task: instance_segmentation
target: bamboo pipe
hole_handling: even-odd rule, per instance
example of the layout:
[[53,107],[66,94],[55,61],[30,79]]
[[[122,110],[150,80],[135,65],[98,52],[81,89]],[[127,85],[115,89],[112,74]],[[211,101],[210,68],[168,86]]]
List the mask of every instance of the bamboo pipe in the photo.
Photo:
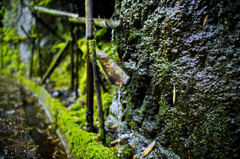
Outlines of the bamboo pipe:
[[[114,29],[120,27],[121,23],[121,21],[120,20],[116,20],[108,19],[93,18],[93,23],[96,27],[97,26],[105,28]],[[82,17],[74,18],[71,17],[67,19],[70,20],[68,21],[75,23],[83,24],[86,23],[86,19]]]
[[90,61],[90,59],[89,52],[90,54],[89,48],[88,41],[92,39],[93,37],[93,19],[92,21],[93,15],[93,5],[92,0],[85,0],[85,8],[86,24],[86,28],[87,46],[87,84],[87,104],[86,115],[87,127],[87,131],[92,132],[93,132],[94,128],[93,127],[93,70],[92,65]]
[[50,9],[42,7],[36,6],[32,6],[34,7],[30,7],[31,10],[36,11],[47,14],[61,17],[69,17],[76,18],[80,16],[78,14],[65,12],[52,9]]
[[92,56],[92,63],[94,75],[95,86],[96,90],[97,99],[98,109],[100,125],[100,135],[102,139],[104,145],[106,142],[105,133],[104,116],[102,105],[102,101],[100,85],[100,80],[99,78],[97,65],[96,60],[96,51],[95,42],[97,41],[93,40],[90,40],[89,42],[90,52]]
[[[29,8],[32,9],[30,10],[36,11],[47,14],[55,16],[64,17],[68,18],[68,21],[73,22],[71,23],[86,24],[86,18],[84,17],[79,17],[79,15],[78,14],[65,12],[52,9],[45,8],[43,7],[34,6]],[[92,18],[93,22],[93,25],[99,26],[100,27],[113,29],[117,28],[121,26],[121,21],[119,20],[106,19],[96,18]]]
[[130,78],[117,64],[117,63],[112,60],[108,54],[103,51],[99,51],[98,53],[97,51],[97,55],[98,63],[99,67],[102,68],[103,71],[107,79],[113,84],[119,86],[122,84],[127,84],[129,82]]

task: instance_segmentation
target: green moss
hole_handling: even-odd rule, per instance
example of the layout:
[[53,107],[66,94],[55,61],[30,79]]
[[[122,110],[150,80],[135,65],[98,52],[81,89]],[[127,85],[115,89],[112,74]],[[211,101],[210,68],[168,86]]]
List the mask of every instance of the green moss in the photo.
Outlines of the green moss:
[[[37,97],[41,100],[43,104],[45,104],[50,111],[52,117],[54,121],[53,126],[54,128],[58,128],[63,135],[68,145],[70,151],[73,155],[73,158],[92,158],[96,159],[109,158],[113,159],[116,158],[116,150],[111,148],[106,147],[101,144],[101,141],[98,141],[98,135],[94,133],[88,132],[83,129],[86,123],[85,108],[82,104],[75,104],[69,109],[65,108],[63,104],[57,99],[51,98],[50,94],[43,88],[35,83],[29,80],[22,76],[18,76],[20,77],[15,77],[20,79],[19,83],[25,88],[32,92],[35,92]],[[5,71],[1,71],[1,73],[3,72]],[[109,98],[110,100],[110,95]]]
[[129,35],[128,40],[130,41],[135,39],[140,36],[140,34],[138,30],[135,30]]

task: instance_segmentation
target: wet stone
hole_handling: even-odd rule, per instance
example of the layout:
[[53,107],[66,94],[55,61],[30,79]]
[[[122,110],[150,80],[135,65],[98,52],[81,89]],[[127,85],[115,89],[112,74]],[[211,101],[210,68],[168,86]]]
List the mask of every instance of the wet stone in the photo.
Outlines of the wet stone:
[[[239,131],[236,131],[240,125],[239,114],[239,109],[240,95],[239,91],[240,85],[239,70],[240,45],[239,41],[240,25],[240,12],[238,11],[240,6],[240,1],[221,1],[211,0],[207,1],[199,0],[188,1],[180,0],[135,0],[131,1],[127,0],[121,0],[116,6],[115,12],[116,18],[122,19],[122,25],[121,29],[115,31],[115,37],[123,69],[131,78],[130,83],[123,88],[124,93],[121,97],[121,102],[127,110],[123,117],[126,120],[129,127],[149,139],[159,138],[156,143],[171,149],[176,155],[182,158],[240,158],[240,148],[239,144],[240,138]],[[173,87],[174,83],[176,87],[176,96],[175,103],[173,103]],[[226,121],[229,117],[234,118],[233,123]],[[140,151],[136,150],[136,154],[140,158]],[[150,154],[143,158],[153,158]],[[149,101],[148,106],[144,101]],[[162,158],[155,155],[154,158]]]

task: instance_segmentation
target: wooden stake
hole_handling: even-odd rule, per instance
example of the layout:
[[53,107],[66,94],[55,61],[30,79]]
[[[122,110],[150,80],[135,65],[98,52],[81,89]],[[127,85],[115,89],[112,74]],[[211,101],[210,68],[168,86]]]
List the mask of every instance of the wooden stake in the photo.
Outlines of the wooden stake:
[[92,61],[94,76],[95,85],[97,97],[98,111],[99,115],[100,127],[99,133],[100,131],[100,135],[102,138],[103,144],[107,143],[106,142],[105,135],[104,116],[102,105],[101,91],[100,86],[100,80],[98,74],[97,64],[96,59],[96,55],[95,40],[90,40],[92,41],[89,41],[90,50],[92,57]]
[[28,39],[31,44],[32,42],[32,46],[30,58],[30,63],[29,74],[29,78],[32,78],[32,74],[33,64],[33,59],[35,48],[36,47],[35,44],[35,39],[34,38],[30,38],[29,34],[28,34],[22,25],[21,24],[21,28],[23,32],[24,32]]
[[41,61],[42,59],[40,45],[40,41],[39,30],[38,26],[39,28],[38,24],[38,20],[36,18],[36,22],[37,34],[37,39],[38,37],[37,44],[38,55],[39,65],[39,75],[42,79],[42,65]]
[[75,89],[75,95],[77,99],[79,96],[78,90],[79,86],[79,74],[78,76],[79,68],[79,57],[82,53],[80,49],[79,50],[77,42],[78,40],[79,31],[79,27],[77,24],[77,28],[75,36],[76,38],[75,37],[76,52],[76,71],[75,75],[76,79],[75,77],[76,81],[75,80],[76,84]]
[[[3,69],[3,52],[2,45],[3,41],[2,38],[2,34],[1,36],[0,42],[1,52],[1,69]],[[2,27],[1,29],[1,35],[2,33]]]
[[75,77],[74,74],[75,76],[74,67],[74,43],[75,43],[73,30],[74,28],[73,24],[72,23],[71,30],[71,84],[70,88],[73,93],[75,87],[74,86],[75,80],[74,82]]
[[90,63],[89,48],[88,41],[92,39],[93,37],[93,19],[92,21],[93,13],[93,5],[92,0],[85,0],[85,11],[86,21],[86,28],[87,46],[87,104],[86,115],[87,127],[87,131],[92,132],[93,132],[94,128],[93,127],[93,70],[91,62]]

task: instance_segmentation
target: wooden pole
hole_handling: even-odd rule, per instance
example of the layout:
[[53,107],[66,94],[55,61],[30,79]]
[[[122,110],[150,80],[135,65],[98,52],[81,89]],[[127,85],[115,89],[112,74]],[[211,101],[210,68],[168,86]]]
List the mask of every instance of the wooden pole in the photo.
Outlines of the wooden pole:
[[92,57],[92,63],[94,75],[95,86],[96,90],[97,99],[98,109],[100,125],[100,130],[99,128],[100,135],[102,138],[103,144],[105,144],[106,143],[105,134],[104,116],[102,105],[102,101],[100,85],[100,81],[98,73],[97,63],[96,58],[96,53],[95,40],[90,40],[92,41],[89,41],[90,50]]
[[33,38],[31,39],[29,35],[26,31],[22,25],[21,24],[21,28],[27,37],[30,43],[32,43],[32,46],[30,58],[30,63],[29,74],[29,78],[32,78],[32,71],[33,67],[32,69],[33,65],[33,59],[35,48],[35,39]]
[[38,53],[39,67],[39,75],[42,79],[42,65],[41,61],[42,59],[40,45],[40,41],[39,30],[38,21],[36,18],[36,22],[37,34],[37,39],[38,37],[37,42],[37,47]]
[[[2,47],[3,43],[2,45],[3,39],[2,41],[2,34],[0,38],[1,38],[0,40],[1,54],[1,69],[3,69],[3,47],[2,49],[3,45]],[[2,33],[2,28],[0,28],[1,30],[1,35]]]
[[73,31],[74,27],[72,23],[71,26],[71,84],[70,88],[73,93],[75,86],[74,88],[75,84],[74,86],[75,80],[74,82],[75,77],[74,74],[75,76],[74,67],[74,45],[75,41],[74,37],[75,39]]
[[77,24],[77,28],[75,36],[76,53],[76,71],[75,75],[76,79],[75,77],[76,81],[74,82],[76,82],[75,91],[75,95],[77,99],[79,96],[78,90],[79,86],[79,74],[78,76],[79,68],[79,57],[81,53],[81,51],[78,47],[78,43],[77,45],[79,32],[79,27]]
[[92,65],[90,59],[89,53],[89,48],[88,41],[92,39],[93,39],[93,19],[92,21],[93,15],[93,5],[92,0],[85,0],[85,8],[86,24],[86,28],[87,46],[87,104],[86,115],[87,127],[87,131],[92,132],[93,132],[94,128],[93,127],[93,70]]

